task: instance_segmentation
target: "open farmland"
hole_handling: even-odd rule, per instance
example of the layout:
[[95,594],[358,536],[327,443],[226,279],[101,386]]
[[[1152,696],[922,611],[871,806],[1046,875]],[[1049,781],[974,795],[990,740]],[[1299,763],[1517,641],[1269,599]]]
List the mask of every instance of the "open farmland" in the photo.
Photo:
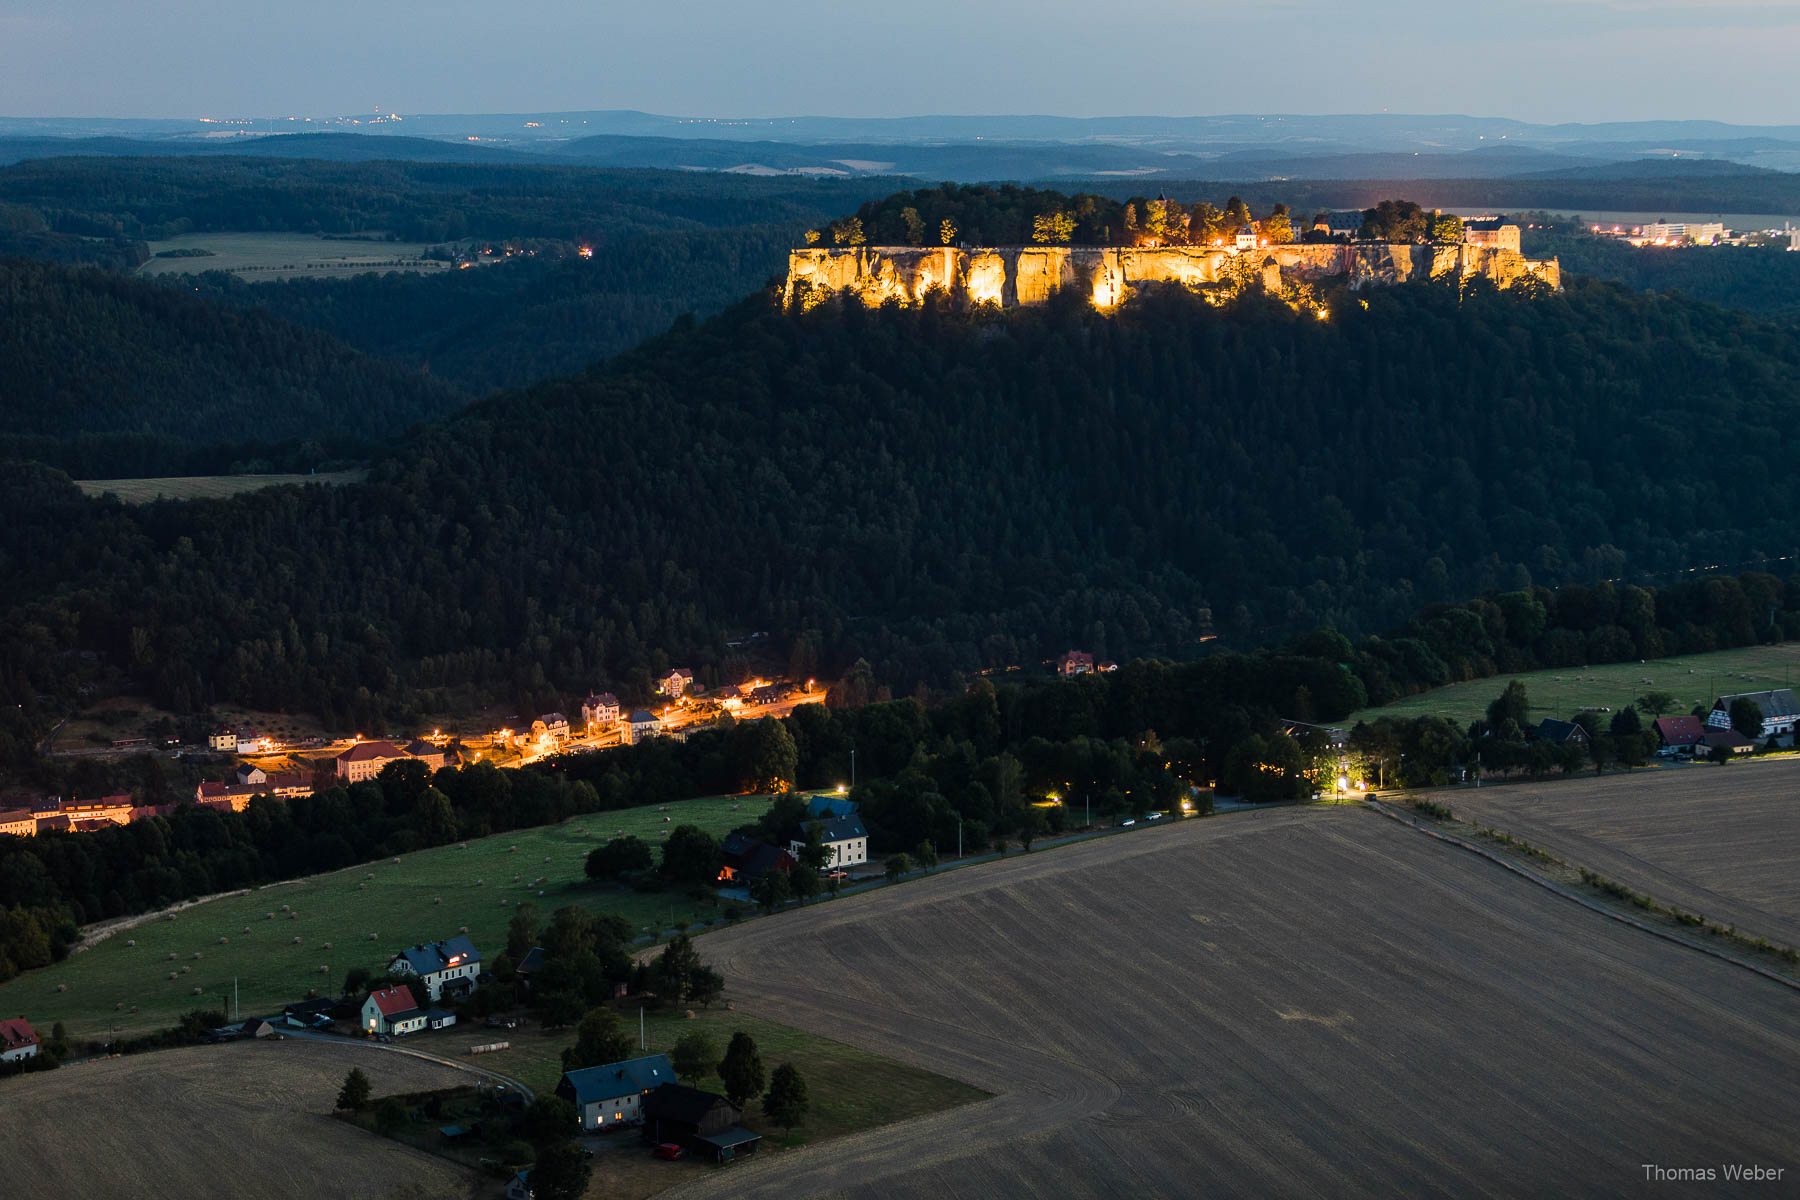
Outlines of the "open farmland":
[[368,475],[366,468],[336,472],[305,474],[257,474],[76,481],[78,486],[87,496],[98,497],[110,494],[125,504],[141,504],[157,500],[222,499],[269,487],[284,485],[339,485],[362,482]]
[[655,845],[673,824],[694,823],[717,835],[759,816],[768,801],[758,797],[714,797],[671,804],[666,814],[653,807],[594,814],[550,826],[457,843],[340,871],[222,897],[113,935],[55,965],[0,984],[0,1012],[24,1014],[41,1028],[61,1019],[74,1039],[105,1038],[113,1028],[126,1035],[170,1027],[181,1013],[202,1004],[228,1007],[235,979],[245,1015],[275,1011],[314,988],[335,990],[353,966],[380,969],[400,946],[453,935],[464,926],[484,955],[499,952],[514,905],[528,900],[548,911],[575,902],[624,916],[634,927],[660,930],[719,917],[719,911],[674,894],[641,893],[588,883],[584,871],[587,852],[623,829]]
[[[1641,1163],[1800,1165],[1799,995],[1789,988],[1606,920],[1492,866],[1357,807],[1270,810],[1181,823],[1154,836],[1114,838],[946,875],[707,936],[702,952],[723,966],[738,1007],[891,1055],[998,1092],[995,1099],[697,1180],[672,1196],[1029,1196],[1511,1196],[1648,1194]],[[1706,1195],[1746,1194],[1753,1189],[1720,1181]]]
[[1487,707],[1513,677],[1525,682],[1533,722],[1549,716],[1564,719],[1584,706],[1603,707],[1616,711],[1650,690],[1670,692],[1678,699],[1672,715],[1685,715],[1695,704],[1711,705],[1716,696],[1784,687],[1800,679],[1800,643],[1785,643],[1640,662],[1553,669],[1455,683],[1355,713],[1338,724],[1347,725],[1384,716],[1406,718],[1424,715],[1444,716],[1462,725],[1484,715]]
[[467,1083],[467,1074],[413,1058],[356,1047],[289,1040],[186,1049],[93,1062],[0,1082],[12,1123],[6,1138],[0,1140],[0,1173],[10,1200],[63,1200],[68,1197],[131,1197],[135,1200],[274,1200],[332,1195],[404,1200],[478,1195],[472,1176],[445,1161],[355,1129],[330,1117],[337,1091],[351,1065],[366,1070],[378,1095]]
[[1795,867],[1795,848],[1800,845],[1800,758],[1783,757],[1738,761],[1725,766],[1698,764],[1658,771],[1469,790],[1436,797],[1460,816],[1509,833],[1656,899],[1786,945],[1800,946],[1800,870]]
[[[418,243],[332,239],[301,233],[226,232],[185,234],[180,238],[148,244],[153,257],[138,270],[145,275],[190,274],[216,270],[232,272],[250,281],[300,277],[342,277],[373,271],[444,271],[450,263],[419,258],[429,245]],[[169,251],[207,251],[202,256],[156,257]]]

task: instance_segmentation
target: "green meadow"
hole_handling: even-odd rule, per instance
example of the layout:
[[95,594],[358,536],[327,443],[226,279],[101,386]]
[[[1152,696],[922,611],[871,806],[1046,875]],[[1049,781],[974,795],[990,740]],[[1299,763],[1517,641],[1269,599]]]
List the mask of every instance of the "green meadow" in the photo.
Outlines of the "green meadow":
[[1384,716],[1405,718],[1436,714],[1464,724],[1484,715],[1487,706],[1514,677],[1525,683],[1532,716],[1565,719],[1583,707],[1609,708],[1616,712],[1650,690],[1668,692],[1676,697],[1676,707],[1668,715],[1685,715],[1696,705],[1710,706],[1717,695],[1768,690],[1800,681],[1800,642],[1653,660],[1597,666],[1553,669],[1456,683],[1353,714],[1340,723],[1346,726]]
[[719,918],[720,908],[674,893],[638,893],[585,880],[585,858],[592,848],[624,831],[657,846],[666,831],[683,822],[699,825],[716,836],[762,815],[767,798],[726,796],[587,815],[559,824],[438,847],[306,879],[235,893],[150,919],[76,951],[67,960],[0,985],[0,1012],[23,1015],[44,1031],[60,1020],[77,1041],[169,1028],[181,1013],[202,1004],[230,1009],[234,986],[244,1016],[272,1013],[314,989],[334,995],[351,968],[378,970],[403,946],[466,932],[486,958],[500,953],[514,905],[530,900],[547,913],[571,902],[618,915],[646,933]]

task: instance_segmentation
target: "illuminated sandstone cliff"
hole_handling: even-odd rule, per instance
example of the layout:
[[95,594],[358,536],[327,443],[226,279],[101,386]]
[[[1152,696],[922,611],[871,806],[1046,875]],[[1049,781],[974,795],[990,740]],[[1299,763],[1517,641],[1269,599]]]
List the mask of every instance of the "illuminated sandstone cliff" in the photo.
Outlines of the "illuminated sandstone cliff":
[[784,297],[789,303],[802,287],[824,292],[850,290],[872,305],[892,299],[911,304],[938,287],[955,299],[1009,306],[1040,304],[1062,289],[1077,288],[1103,308],[1119,303],[1135,284],[1172,283],[1203,289],[1257,278],[1272,292],[1289,282],[1321,286],[1342,282],[1352,288],[1447,276],[1484,277],[1505,288],[1524,276],[1537,277],[1553,288],[1560,285],[1558,260],[1530,260],[1511,250],[1485,246],[1361,243],[1275,245],[1245,251],[1194,247],[1149,248],[1044,246],[981,248],[929,247],[799,248],[791,252]]

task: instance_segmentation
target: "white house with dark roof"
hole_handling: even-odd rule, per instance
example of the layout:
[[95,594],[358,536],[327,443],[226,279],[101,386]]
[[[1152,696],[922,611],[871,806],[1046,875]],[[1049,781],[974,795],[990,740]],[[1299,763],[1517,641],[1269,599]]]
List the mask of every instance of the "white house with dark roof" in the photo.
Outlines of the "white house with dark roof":
[[1720,696],[1706,718],[1708,727],[1722,730],[1731,728],[1730,708],[1733,702],[1741,699],[1754,702],[1762,713],[1763,725],[1760,739],[1765,740],[1771,737],[1792,737],[1800,720],[1800,707],[1793,690],[1784,688],[1760,692]]
[[694,679],[693,671],[685,668],[676,668],[657,678],[657,686],[660,693],[675,699],[681,698],[692,684]]
[[588,1132],[641,1125],[643,1118],[642,1104],[644,1096],[664,1084],[677,1081],[667,1055],[658,1054],[565,1073],[556,1089],[556,1095],[575,1105],[583,1130]]
[[480,955],[466,936],[459,936],[435,943],[415,945],[396,954],[388,964],[389,974],[416,975],[424,982],[430,1001],[439,1001],[447,990],[453,995],[473,990],[480,972]]
[[361,1012],[361,1028],[370,1033],[400,1036],[425,1028],[428,1014],[419,1009],[411,991],[407,986],[398,985],[390,988],[372,992],[363,1004]]
[[621,724],[622,739],[626,745],[634,745],[648,737],[654,736],[661,731],[662,725],[660,717],[650,711],[641,709],[632,712]]
[[841,816],[810,822],[802,828],[802,838],[790,841],[789,849],[797,861],[806,844],[805,832],[810,825],[819,826],[822,843],[830,854],[824,869],[828,871],[837,871],[868,862],[868,836],[859,816],[854,811]]

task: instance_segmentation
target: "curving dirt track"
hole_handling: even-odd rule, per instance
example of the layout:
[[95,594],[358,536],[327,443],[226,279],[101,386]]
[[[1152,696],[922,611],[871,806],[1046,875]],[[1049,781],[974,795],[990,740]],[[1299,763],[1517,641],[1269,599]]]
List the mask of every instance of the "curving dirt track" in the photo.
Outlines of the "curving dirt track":
[[1784,1184],[1705,1184],[1705,1195],[1794,1194],[1800,1174],[1800,994],[1605,920],[1482,862],[1361,809],[1294,809],[1233,815],[1026,856],[708,935],[702,952],[725,970],[737,1005],[997,1091],[983,1104],[733,1166],[670,1195],[930,1197],[1684,1195],[1681,1184],[1645,1184],[1642,1163],[1685,1166],[1741,1161],[1785,1167]]
[[77,1065],[0,1082],[0,1100],[9,1116],[7,1136],[0,1141],[0,1193],[12,1200],[130,1197],[134,1200],[304,1200],[324,1196],[401,1200],[435,1200],[473,1195],[472,1176],[455,1165],[343,1124],[328,1116],[348,1068],[362,1066],[379,1095],[466,1083],[462,1072],[402,1056],[369,1054],[360,1048],[289,1040],[173,1050]]
[[1727,766],[1696,765],[1657,771],[1459,791],[1439,798],[1458,815],[1515,835],[1656,898],[1784,944],[1800,946],[1800,872],[1794,860],[1800,841],[1800,757],[1735,762]]

